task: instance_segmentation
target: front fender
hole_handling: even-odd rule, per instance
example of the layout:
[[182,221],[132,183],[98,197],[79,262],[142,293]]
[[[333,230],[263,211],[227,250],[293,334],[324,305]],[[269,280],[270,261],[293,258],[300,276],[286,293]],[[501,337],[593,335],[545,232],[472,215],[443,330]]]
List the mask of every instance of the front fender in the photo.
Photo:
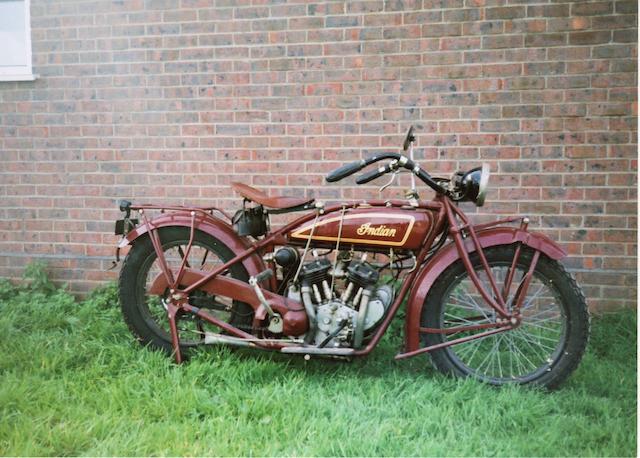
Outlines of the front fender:
[[[407,311],[405,327],[406,337],[405,347],[407,352],[419,349],[420,343],[419,329],[423,305],[430,289],[440,275],[451,265],[461,258],[454,244],[450,243],[432,258],[417,276],[413,284],[407,303]],[[567,255],[566,251],[550,238],[543,234],[525,231],[518,228],[504,227],[497,227],[477,232],[480,245],[484,248],[521,242],[525,245],[543,253],[552,259],[559,260]],[[475,251],[475,247],[468,237],[465,241],[469,253]]]
[[[206,233],[214,237],[228,247],[231,251],[237,255],[250,248],[250,243],[245,239],[239,236],[229,224],[219,219],[209,215],[198,214],[195,218],[196,229]],[[151,225],[158,228],[173,226],[181,226],[190,228],[192,223],[192,217],[190,213],[181,211],[164,214],[150,221]],[[254,276],[266,269],[262,259],[258,254],[254,253],[242,261],[242,264],[245,268],[250,276]],[[139,237],[148,232],[148,228],[146,224],[141,224],[127,234],[119,243],[118,247],[122,248],[132,243]]]

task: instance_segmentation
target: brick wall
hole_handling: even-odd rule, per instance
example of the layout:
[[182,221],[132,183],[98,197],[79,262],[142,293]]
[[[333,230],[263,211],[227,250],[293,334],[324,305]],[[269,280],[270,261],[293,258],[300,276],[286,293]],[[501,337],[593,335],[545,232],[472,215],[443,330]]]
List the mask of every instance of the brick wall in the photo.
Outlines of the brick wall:
[[[576,272],[594,309],[636,304],[637,1],[422,0],[309,3],[294,3],[184,0],[107,0],[51,2],[31,0],[35,82],[0,83],[0,276],[18,277],[28,259],[44,258],[55,276],[80,293],[116,275],[103,272],[110,263],[116,238],[112,233],[116,199],[130,197],[137,201],[209,204],[232,208],[240,203],[227,184],[239,179],[274,193],[313,194],[325,200],[377,196],[376,187],[355,187],[353,181],[324,186],[323,174],[344,162],[378,151],[397,150],[409,124],[417,126],[420,163],[436,174],[489,162],[494,174],[485,214],[531,214],[532,223],[560,241],[572,253],[566,264]],[[384,195],[398,194],[399,186]]]

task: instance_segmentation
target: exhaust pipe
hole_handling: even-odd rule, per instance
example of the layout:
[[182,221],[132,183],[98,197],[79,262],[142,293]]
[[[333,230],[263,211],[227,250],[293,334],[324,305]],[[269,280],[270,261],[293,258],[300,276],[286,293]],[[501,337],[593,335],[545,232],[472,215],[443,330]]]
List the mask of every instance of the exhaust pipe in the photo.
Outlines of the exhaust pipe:
[[223,344],[241,347],[256,347],[255,343],[252,342],[245,339],[215,333],[205,332],[204,344],[209,344],[213,345],[218,344]]
[[292,339],[288,340],[278,339],[262,339],[258,338],[252,339],[239,338],[234,336],[224,335],[216,333],[205,332],[204,339],[204,344],[209,344],[214,345],[219,344],[243,347],[261,348],[264,349],[266,348],[259,343],[276,343],[282,345],[283,347],[290,346],[298,346],[304,342],[300,339]]

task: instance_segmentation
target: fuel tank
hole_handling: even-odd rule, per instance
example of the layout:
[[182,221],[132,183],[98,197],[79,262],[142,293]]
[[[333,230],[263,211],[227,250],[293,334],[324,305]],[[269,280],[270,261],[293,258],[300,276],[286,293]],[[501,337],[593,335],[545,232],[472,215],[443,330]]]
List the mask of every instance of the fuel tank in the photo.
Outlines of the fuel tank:
[[387,207],[361,207],[345,209],[344,216],[341,209],[320,216],[314,226],[314,220],[307,221],[292,229],[287,235],[291,243],[305,244],[311,236],[311,247],[335,247],[340,234],[340,247],[348,247],[386,250],[387,248],[414,250],[418,250],[433,226],[434,220],[434,213],[426,209]]

